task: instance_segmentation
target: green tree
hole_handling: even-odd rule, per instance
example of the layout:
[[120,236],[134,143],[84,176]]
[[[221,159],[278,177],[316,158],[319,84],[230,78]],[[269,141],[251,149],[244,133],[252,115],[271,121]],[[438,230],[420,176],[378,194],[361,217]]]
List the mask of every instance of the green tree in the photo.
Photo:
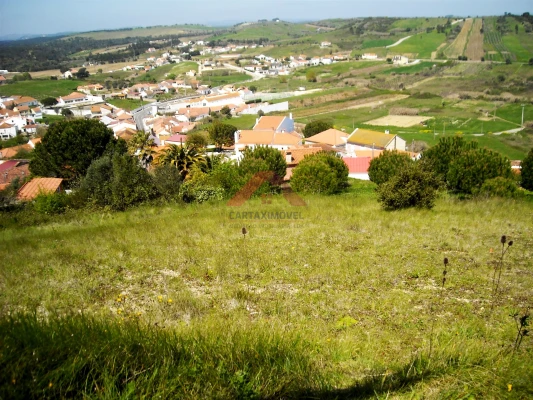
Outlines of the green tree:
[[317,76],[315,71],[313,70],[308,70],[306,74],[306,78],[308,82],[317,82]]
[[385,210],[394,210],[413,207],[430,209],[433,208],[439,186],[439,181],[433,173],[423,170],[418,165],[414,164],[401,170],[389,180],[381,185],[377,187],[378,200]]
[[204,155],[198,152],[196,148],[185,145],[185,146],[170,145],[170,148],[164,150],[162,154],[158,157],[157,162],[158,165],[169,165],[176,168],[180,173],[183,180],[185,181],[195,166],[205,167],[206,161]]
[[531,149],[528,154],[524,159],[521,164],[521,187],[529,191],[533,191],[533,149]]
[[463,153],[460,157],[455,158],[451,163],[447,175],[447,182],[450,189],[455,192],[466,194],[473,194],[478,191],[486,180],[498,177],[509,178],[513,177],[510,162],[507,158],[496,152],[486,149],[474,149]]
[[304,193],[327,194],[332,194],[340,192],[348,186],[348,168],[344,161],[333,152],[320,152],[315,154],[306,156],[298,165],[294,170],[291,179],[291,186],[295,191]]
[[87,68],[80,68],[76,74],[76,77],[79,79],[83,79],[88,78],[90,74],[89,73],[86,69]]
[[57,104],[58,102],[56,98],[52,97],[47,97],[41,100],[41,104],[46,107],[51,107]]
[[246,148],[243,152],[243,157],[240,163],[239,168],[243,176],[250,176],[261,171],[272,171],[278,179],[282,179],[286,174],[287,163],[279,150],[266,146],[257,146],[253,148]]
[[60,177],[68,180],[83,177],[92,162],[102,156],[108,148],[114,148],[117,144],[113,136],[113,131],[97,120],[76,119],[67,121],[61,121],[51,125],[43,137],[41,142],[36,145],[29,167],[32,174],[45,177]]
[[467,141],[461,137],[456,136],[454,137],[441,138],[436,145],[423,152],[420,161],[422,168],[427,171],[432,172],[440,179],[447,184],[447,176],[450,165],[456,158],[461,156],[464,152],[478,148],[478,143],[474,141]]
[[308,123],[305,127],[303,131],[303,133],[306,138],[322,132],[327,130],[333,128],[333,124],[328,121],[324,120],[316,120]]
[[136,159],[127,154],[121,155],[116,154],[112,159],[113,167],[113,178],[111,183],[112,203],[112,207],[117,210],[124,210],[131,206],[148,200],[155,197],[156,191],[152,178],[145,169],[140,166]]
[[232,117],[231,113],[231,109],[227,106],[225,106],[220,110],[220,114],[224,115],[226,118],[230,118]]
[[391,151],[385,150],[378,157],[371,160],[368,171],[369,179],[376,184],[381,185],[389,180],[398,173],[404,169],[411,166],[415,163],[408,154],[400,153],[395,150]]
[[154,141],[150,133],[142,131],[137,131],[135,135],[130,139],[128,143],[128,151],[130,155],[135,156],[139,160],[140,164],[143,168],[147,168],[153,160],[156,146]]
[[209,135],[212,141],[216,146],[220,148],[223,146],[230,146],[234,145],[234,134],[238,129],[234,126],[229,124],[225,124],[216,122],[208,127]]
[[195,131],[187,134],[187,139],[186,141],[187,145],[200,149],[204,148],[208,145],[208,141],[209,137],[207,133],[202,131]]
[[254,94],[257,90],[257,87],[255,85],[251,85],[250,87],[249,85],[249,90],[253,92]]

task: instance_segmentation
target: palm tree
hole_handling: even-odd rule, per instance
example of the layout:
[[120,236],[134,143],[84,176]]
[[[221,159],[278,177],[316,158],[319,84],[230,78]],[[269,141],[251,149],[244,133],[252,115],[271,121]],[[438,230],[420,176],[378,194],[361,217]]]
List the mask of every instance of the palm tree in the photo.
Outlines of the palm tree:
[[155,152],[154,147],[156,146],[152,137],[150,133],[146,133],[143,131],[137,131],[137,133],[132,137],[128,143],[128,150],[130,154],[137,157],[143,168],[147,168],[152,161],[154,157]]
[[186,146],[170,145],[170,147],[164,150],[157,160],[157,163],[161,165],[170,165],[176,167],[179,171],[183,179],[185,180],[193,167],[197,165],[202,169],[206,161],[205,155],[198,152],[196,148]]

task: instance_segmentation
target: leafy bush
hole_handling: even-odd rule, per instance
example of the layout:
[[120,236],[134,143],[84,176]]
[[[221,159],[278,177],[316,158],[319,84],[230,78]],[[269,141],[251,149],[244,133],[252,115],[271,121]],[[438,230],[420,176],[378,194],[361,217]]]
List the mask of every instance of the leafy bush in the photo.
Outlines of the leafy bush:
[[368,170],[368,174],[371,181],[379,185],[383,184],[389,180],[399,172],[413,165],[414,161],[406,154],[395,151],[390,151],[386,150],[379,155],[379,157],[372,159]]
[[154,170],[153,177],[153,181],[156,189],[159,196],[168,201],[178,199],[180,195],[180,190],[182,183],[182,177],[180,171],[176,168],[172,166],[168,165],[160,165]]
[[327,121],[323,120],[314,120],[316,121],[309,122],[305,127],[303,131],[304,136],[307,138],[327,130],[333,128],[333,124]]
[[485,180],[499,177],[508,178],[512,178],[511,166],[509,160],[505,157],[496,152],[486,149],[474,149],[463,153],[460,157],[456,158],[450,163],[447,177],[448,187],[455,192],[465,194],[472,194],[481,188]]
[[441,138],[436,145],[423,152],[420,162],[423,169],[434,173],[439,178],[447,183],[448,170],[452,161],[461,156],[464,152],[478,148],[478,143],[474,141],[469,142],[462,138],[463,137],[453,137]]
[[528,154],[522,162],[521,165],[521,185],[525,190],[533,191],[533,149],[531,149]]
[[66,209],[68,204],[68,199],[66,193],[39,193],[35,199],[33,205],[34,208],[38,213],[51,215],[54,214],[59,214],[63,213]]
[[384,209],[389,210],[394,210],[413,207],[430,209],[433,208],[439,186],[439,180],[430,172],[425,171],[417,165],[414,165],[401,170],[388,181],[379,186],[377,190],[378,196],[378,200]]
[[213,182],[219,186],[223,188],[226,196],[232,196],[238,192],[246,183],[246,179],[240,172],[239,166],[234,162],[230,161],[228,162],[219,163],[211,170],[210,176]]
[[109,206],[116,210],[124,210],[131,206],[153,198],[157,193],[153,180],[146,170],[139,165],[137,159],[126,154],[120,155],[116,154],[112,159],[106,156],[92,163],[85,177],[80,186],[80,190],[89,203],[99,206]]
[[291,179],[291,187],[296,191],[304,193],[329,194],[337,193],[343,190],[347,185],[348,175],[349,171],[344,161],[332,152],[321,152],[305,157],[294,170]]
[[277,178],[282,179],[286,173],[287,164],[280,151],[271,147],[265,146],[258,146],[253,148],[246,148],[243,152],[243,157],[239,165],[241,172],[241,174],[245,176],[252,175],[260,171],[273,171]]
[[506,178],[500,177],[495,177],[497,178],[488,179],[484,182],[479,190],[478,195],[484,197],[496,197],[509,198],[516,197],[519,193],[517,184],[514,180]]

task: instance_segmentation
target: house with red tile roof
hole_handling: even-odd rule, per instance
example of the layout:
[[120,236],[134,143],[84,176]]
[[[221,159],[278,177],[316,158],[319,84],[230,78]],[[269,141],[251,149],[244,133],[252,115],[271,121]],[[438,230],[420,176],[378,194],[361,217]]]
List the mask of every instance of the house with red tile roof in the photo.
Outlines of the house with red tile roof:
[[8,160],[6,161],[0,161],[0,190],[3,190],[17,178],[21,180],[21,181],[30,176],[29,166],[29,162],[26,160]]
[[372,157],[344,157],[343,160],[347,166],[349,170],[349,177],[352,178],[364,180],[369,180],[368,171],[369,166],[372,159]]
[[35,178],[25,184],[20,188],[18,192],[17,197],[20,201],[30,201],[36,198],[39,194],[43,193],[47,194],[59,192],[60,191],[63,180],[62,178]]
[[308,144],[324,143],[333,147],[344,147],[346,144],[349,135],[344,132],[332,128],[325,131],[319,133],[315,135],[309,137],[305,139],[305,143]]
[[6,122],[2,122],[1,124],[0,122],[0,139],[2,140],[6,140],[15,137],[17,134],[17,129],[16,125],[10,124]]
[[57,104],[59,107],[77,104],[78,104],[90,101],[88,97],[85,93],[74,92],[69,95],[57,98],[58,104]]

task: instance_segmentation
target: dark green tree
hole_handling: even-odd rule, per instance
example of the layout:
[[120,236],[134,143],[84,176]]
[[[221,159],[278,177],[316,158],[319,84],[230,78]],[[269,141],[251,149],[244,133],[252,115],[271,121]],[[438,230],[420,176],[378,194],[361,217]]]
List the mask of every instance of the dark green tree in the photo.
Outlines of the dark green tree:
[[47,97],[41,100],[41,104],[46,107],[51,107],[57,104],[58,102],[56,98],[52,97]]
[[187,145],[200,149],[205,148],[208,144],[208,136],[209,135],[204,132],[200,131],[196,131],[187,134],[187,139],[186,141]]
[[474,149],[463,153],[460,157],[455,158],[450,164],[447,176],[447,181],[449,189],[457,193],[470,194],[476,194],[487,179],[492,179],[497,177],[512,178],[512,173],[510,161],[505,157],[498,153],[487,149]]
[[441,138],[436,145],[423,152],[420,161],[422,168],[427,171],[432,172],[440,179],[447,184],[447,176],[449,167],[452,161],[461,156],[464,152],[478,148],[478,143],[474,141],[467,141],[461,137],[456,136],[454,137]]
[[533,149],[531,149],[528,154],[524,159],[521,164],[521,185],[525,190],[533,191]]
[[206,165],[206,158],[203,154],[199,153],[196,148],[185,145],[183,146],[171,145],[168,149],[164,150],[162,154],[158,158],[156,163],[159,165],[169,165],[177,169],[180,173],[184,181],[196,166],[204,169]]
[[324,120],[316,120],[308,123],[305,127],[303,131],[303,133],[306,138],[322,132],[327,130],[333,128],[333,124],[331,122]]
[[51,125],[43,137],[41,143],[36,145],[30,165],[30,171],[35,175],[45,177],[60,177],[68,180],[79,178],[85,175],[92,162],[102,156],[108,148],[116,145],[112,130],[97,120],[76,119],[67,121],[61,121]]
[[83,79],[88,78],[90,74],[89,73],[86,69],[87,68],[80,68],[76,74],[75,74],[78,79]]
[[377,192],[379,201],[385,210],[394,210],[413,207],[430,209],[433,208],[439,186],[439,181],[433,173],[424,170],[415,164],[401,170],[389,180],[378,187]]
[[239,168],[243,176],[250,176],[261,171],[272,171],[278,179],[282,179],[286,174],[287,163],[279,150],[266,146],[259,146],[252,148],[246,148],[243,152],[243,157],[240,163]]
[[234,143],[234,134],[238,129],[234,126],[229,124],[225,124],[216,122],[208,127],[209,135],[212,141],[216,146],[220,148],[223,146],[232,146]]
[[291,187],[296,191],[304,193],[330,194],[338,193],[347,187],[348,183],[348,168],[344,161],[333,152],[320,152],[315,154],[306,156],[298,165],[294,170],[291,179]]
[[379,155],[379,157],[372,159],[368,170],[368,174],[371,181],[379,185],[385,183],[398,173],[404,169],[411,166],[415,163],[408,154],[391,151],[386,150]]

